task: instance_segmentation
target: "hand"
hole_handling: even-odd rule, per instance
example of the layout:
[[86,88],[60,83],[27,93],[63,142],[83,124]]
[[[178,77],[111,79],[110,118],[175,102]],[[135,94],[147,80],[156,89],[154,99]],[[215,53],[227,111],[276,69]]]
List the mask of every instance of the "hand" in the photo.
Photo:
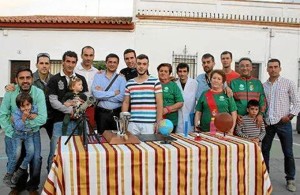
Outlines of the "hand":
[[290,118],[287,116],[289,115],[282,117],[281,120],[282,123],[286,123],[290,121]]
[[260,113],[259,116],[258,114],[254,121],[256,122],[257,126],[257,128],[261,128],[263,121],[263,117]]
[[97,86],[96,85],[95,90],[99,91],[103,91],[103,88],[101,86]]
[[259,143],[260,139],[259,141],[259,138],[251,138],[250,140],[254,142]]
[[31,113],[27,118],[31,120],[35,119],[37,116],[37,114],[33,113]]
[[232,97],[233,95],[233,93],[231,89],[227,86],[224,90],[228,97]]
[[14,84],[9,84],[5,86],[5,90],[6,92],[10,92],[15,91],[15,87]]
[[241,115],[237,115],[237,124],[240,125],[243,123],[243,120]]
[[163,109],[163,115],[166,115],[168,112],[167,108],[165,106]]
[[70,101],[66,101],[65,103],[64,101],[64,105],[67,107],[68,107],[72,106],[72,102]]
[[120,90],[115,90],[114,94],[115,92],[115,96],[119,95],[120,94]]

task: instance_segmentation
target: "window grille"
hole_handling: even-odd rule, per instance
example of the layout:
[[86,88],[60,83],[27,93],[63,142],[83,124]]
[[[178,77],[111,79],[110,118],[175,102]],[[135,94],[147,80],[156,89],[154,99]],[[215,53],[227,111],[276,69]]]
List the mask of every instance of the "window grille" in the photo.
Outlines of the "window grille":
[[189,77],[194,78],[198,77],[197,76],[197,65],[198,53],[196,53],[196,55],[179,54],[175,54],[173,50],[173,58],[172,62],[173,76],[177,77],[176,70],[177,65],[180,63],[187,63],[189,66]]

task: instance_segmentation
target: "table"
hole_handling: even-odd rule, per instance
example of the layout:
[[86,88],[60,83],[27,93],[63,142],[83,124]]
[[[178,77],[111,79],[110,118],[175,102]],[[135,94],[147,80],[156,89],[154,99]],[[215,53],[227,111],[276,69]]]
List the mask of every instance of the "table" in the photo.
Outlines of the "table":
[[175,134],[171,135],[178,140],[170,144],[163,145],[158,142],[143,142],[139,144],[111,145],[107,143],[97,144],[89,144],[86,152],[80,136],[73,136],[70,140],[67,145],[63,145],[67,137],[61,137],[58,144],[55,157],[49,174],[44,186],[42,194],[119,194],[193,194],[271,194],[272,188],[269,176],[260,149],[258,145],[243,139],[236,137],[232,137],[227,141],[221,140],[206,134],[201,134],[203,141],[194,141],[194,134],[189,134],[188,138],[182,135]]

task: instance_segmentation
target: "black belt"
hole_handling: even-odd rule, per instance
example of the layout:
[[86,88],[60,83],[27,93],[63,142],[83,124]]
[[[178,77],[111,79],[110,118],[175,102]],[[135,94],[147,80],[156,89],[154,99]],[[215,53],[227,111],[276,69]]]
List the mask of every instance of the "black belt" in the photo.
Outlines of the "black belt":
[[98,110],[102,112],[110,113],[119,112],[121,111],[121,107],[119,107],[115,109],[106,109],[101,107],[97,107]]

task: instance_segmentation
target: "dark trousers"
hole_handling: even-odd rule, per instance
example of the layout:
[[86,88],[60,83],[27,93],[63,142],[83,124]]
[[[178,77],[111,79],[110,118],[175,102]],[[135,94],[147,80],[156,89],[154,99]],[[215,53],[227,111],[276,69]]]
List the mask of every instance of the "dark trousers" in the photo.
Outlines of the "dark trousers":
[[45,128],[48,135],[49,139],[51,139],[53,132],[53,126],[54,122],[52,118],[48,118],[45,124],[42,126],[40,126]]
[[268,170],[269,170],[269,165],[270,151],[275,134],[277,133],[277,134],[279,138],[284,156],[284,167],[286,175],[286,180],[294,180],[295,174],[295,163],[293,153],[293,142],[292,127],[291,122],[286,123],[282,123],[280,122],[274,125],[266,126],[266,135],[263,140],[262,143],[262,151],[264,159],[265,162]]
[[104,134],[102,133],[106,130],[116,130],[117,128],[117,126],[115,120],[114,121],[113,116],[115,116],[119,117],[119,115],[121,111],[121,107],[111,110],[105,109],[100,107],[96,107],[95,118],[97,126],[97,130],[99,134]]

